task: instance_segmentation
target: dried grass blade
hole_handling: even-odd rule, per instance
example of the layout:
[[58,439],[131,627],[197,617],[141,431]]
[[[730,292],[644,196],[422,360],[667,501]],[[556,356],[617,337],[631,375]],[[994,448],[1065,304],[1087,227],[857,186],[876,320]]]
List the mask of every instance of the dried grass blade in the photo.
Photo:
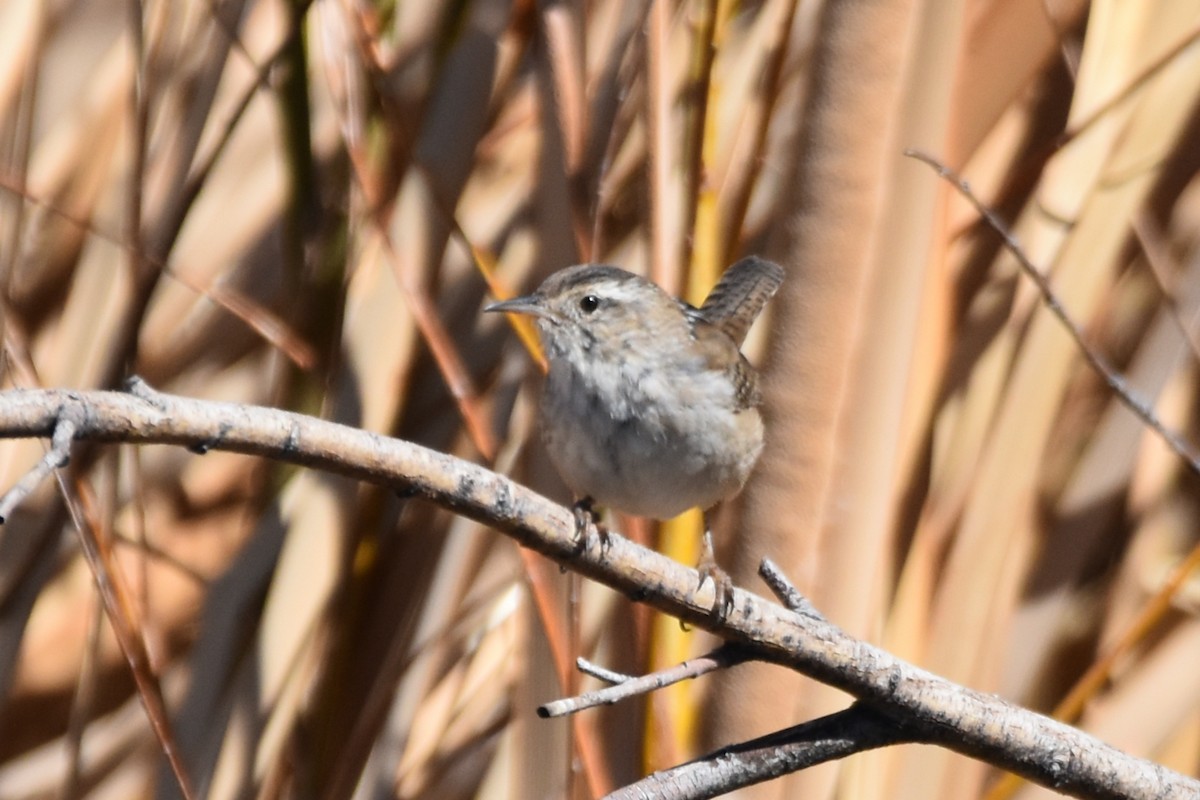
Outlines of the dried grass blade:
[[110,542],[98,533],[97,518],[90,500],[90,491],[82,479],[75,480],[73,493],[61,473],[57,473],[60,489],[78,534],[82,550],[94,577],[108,620],[129,667],[152,729],[175,778],[178,787],[185,800],[193,800],[195,795],[175,737],[160,686],[154,674],[128,587],[113,554]]
[[556,2],[547,4],[542,14],[542,24],[548,48],[549,74],[553,87],[554,110],[563,145],[564,165],[568,187],[572,224],[577,253],[591,252],[590,235],[591,227],[588,223],[589,202],[583,191],[584,187],[582,170],[587,149],[587,109],[584,73],[583,33],[573,4]]
[[[683,127],[684,141],[682,230],[692,233],[684,239],[681,262],[689,265],[687,300],[695,305],[699,303],[698,288],[711,286],[716,280],[720,269],[713,244],[718,221],[715,217],[715,191],[711,183],[711,168],[717,148],[717,129],[714,118],[719,86],[712,76],[719,41],[718,29],[723,29],[732,4],[727,0],[700,0],[700,7],[695,16],[691,15],[693,31],[689,38],[691,49],[684,97],[690,99],[685,108],[687,120]],[[708,212],[701,216],[701,206]]]
[[1005,246],[1016,259],[1022,270],[1034,283],[1045,304],[1074,342],[1079,352],[1121,401],[1149,428],[1154,431],[1171,450],[1177,454],[1193,473],[1200,475],[1200,453],[1176,432],[1167,428],[1154,412],[1148,401],[1130,388],[1124,378],[1103,355],[1088,343],[1083,329],[1067,312],[1062,301],[1043,272],[1035,265],[1011,232],[992,210],[980,201],[963,178],[931,156],[917,151],[910,150],[905,153],[933,167],[940,176],[950,181],[977,210],[987,222],[1004,240]]
[[429,297],[415,286],[407,268],[397,254],[385,232],[381,229],[386,257],[391,265],[417,325],[429,347],[459,409],[473,442],[485,459],[491,462],[495,457],[498,446],[481,404],[481,400],[474,386],[460,354]]
[[[764,65],[761,83],[756,83],[747,107],[742,110],[742,122],[738,125],[733,152],[745,151],[722,172],[719,201],[719,216],[725,237],[717,258],[724,263],[733,263],[740,243],[738,235],[744,229],[751,198],[765,163],[768,133],[775,119],[773,113],[779,100],[784,65],[789,51],[789,43],[799,0],[780,0],[768,4],[755,34],[766,38]],[[736,146],[741,139],[747,140],[745,147]]]
[[669,70],[670,56],[669,48],[670,4],[665,0],[651,0],[647,29],[647,77],[646,108],[648,139],[647,154],[649,165],[650,201],[649,224],[650,246],[650,274],[653,280],[672,294],[678,295],[680,290],[679,236],[674,223],[679,205],[672,176],[672,145],[671,134],[672,82]]
[[[261,336],[263,340],[278,350],[300,369],[311,369],[316,359],[315,350],[284,319],[253,299],[227,285],[216,283],[207,286],[172,265],[153,258],[143,251],[142,259],[150,262],[164,274],[224,310]],[[103,229],[97,224],[61,207],[55,202],[45,200],[33,194],[12,177],[0,175],[0,188],[17,196],[81,231],[128,251],[132,246],[117,235]]]

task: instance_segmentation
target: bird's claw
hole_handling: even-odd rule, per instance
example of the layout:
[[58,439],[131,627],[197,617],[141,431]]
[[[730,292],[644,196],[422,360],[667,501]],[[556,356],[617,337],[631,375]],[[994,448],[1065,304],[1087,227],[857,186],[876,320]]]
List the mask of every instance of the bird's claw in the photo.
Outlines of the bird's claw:
[[609,541],[609,531],[600,523],[600,514],[594,509],[593,501],[589,496],[575,502],[572,509],[575,523],[575,533],[574,540],[576,552],[581,553],[592,548],[598,538],[601,549],[607,548]]
[[714,585],[714,602],[709,614],[718,621],[725,621],[733,609],[733,583],[729,574],[716,563],[712,543],[711,533],[706,529],[704,536],[702,553],[697,566],[700,577],[697,590],[701,589],[706,580],[711,579]]
[[714,585],[714,602],[709,614],[718,621],[725,621],[733,609],[733,582],[728,573],[712,561],[706,562],[702,561],[697,567],[700,575],[700,579],[697,589],[702,588],[705,581],[711,579]]

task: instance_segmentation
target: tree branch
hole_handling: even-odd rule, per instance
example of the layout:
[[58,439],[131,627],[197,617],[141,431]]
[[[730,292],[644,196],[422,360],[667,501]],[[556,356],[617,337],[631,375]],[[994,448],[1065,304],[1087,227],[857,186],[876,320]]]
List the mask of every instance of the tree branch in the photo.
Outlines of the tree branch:
[[689,763],[658,772],[608,795],[604,800],[639,800],[650,797],[660,800],[697,800],[716,796],[857,753],[899,743],[925,741],[915,731],[867,706],[857,703],[844,710],[741,744],[724,748]]
[[571,511],[487,469],[414,444],[282,410],[191,399],[157,393],[135,378],[127,391],[13,390],[0,393],[0,438],[51,437],[63,418],[75,421],[75,440],[181,445],[199,451],[216,449],[261,456],[341,474],[412,493],[499,530],[570,569],[749,650],[756,658],[785,666],[850,693],[917,736],[980,759],[1067,794],[1092,798],[1193,798],[1200,795],[1200,782],[1124,753],[1076,729],[1015,706],[995,696],[958,686],[852,637],[819,616],[796,613],[742,589],[733,589],[733,609],[722,622],[711,616],[711,583],[697,592],[697,572],[612,533],[605,542],[577,547]]
[[724,645],[710,652],[664,669],[640,676],[621,676],[613,685],[573,697],[548,702],[538,707],[537,714],[544,719],[568,715],[600,705],[611,705],[633,697],[649,693],[685,680],[693,679],[720,669],[725,669],[752,660],[752,655],[739,647]]
[[74,420],[64,416],[56,422],[51,437],[51,446],[44,456],[25,476],[0,498],[0,524],[4,523],[13,510],[40,485],[42,481],[57,469],[64,467],[69,463],[70,453],[70,446],[74,438],[77,427]]

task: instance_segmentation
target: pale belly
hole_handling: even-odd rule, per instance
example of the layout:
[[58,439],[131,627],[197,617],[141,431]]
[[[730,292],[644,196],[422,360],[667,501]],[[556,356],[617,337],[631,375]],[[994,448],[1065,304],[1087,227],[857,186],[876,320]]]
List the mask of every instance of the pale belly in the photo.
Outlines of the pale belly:
[[[756,408],[733,411],[732,392],[727,395],[703,385],[680,385],[677,380],[668,387],[651,386],[619,407],[599,402],[595,393],[576,384],[573,391],[552,391],[548,385],[542,399],[542,436],[552,462],[577,497],[591,497],[598,505],[641,516],[667,520],[691,508],[707,509],[736,494],[744,484],[762,448],[762,420]],[[573,376],[557,376],[561,381]]]

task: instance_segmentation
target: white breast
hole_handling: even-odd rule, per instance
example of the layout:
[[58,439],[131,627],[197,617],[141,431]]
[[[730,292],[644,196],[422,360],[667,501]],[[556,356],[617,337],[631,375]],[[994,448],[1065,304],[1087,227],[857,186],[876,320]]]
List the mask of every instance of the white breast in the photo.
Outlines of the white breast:
[[[633,514],[666,520],[693,507],[708,508],[740,491],[762,448],[761,415],[753,408],[736,411],[733,386],[724,374],[685,364],[678,370],[631,371],[627,364],[593,362],[586,374],[580,374],[561,360],[553,361],[542,401],[543,438],[551,458],[566,483],[578,497],[592,497],[597,504]],[[622,392],[602,394],[605,387],[614,386],[618,375],[623,375]]]

